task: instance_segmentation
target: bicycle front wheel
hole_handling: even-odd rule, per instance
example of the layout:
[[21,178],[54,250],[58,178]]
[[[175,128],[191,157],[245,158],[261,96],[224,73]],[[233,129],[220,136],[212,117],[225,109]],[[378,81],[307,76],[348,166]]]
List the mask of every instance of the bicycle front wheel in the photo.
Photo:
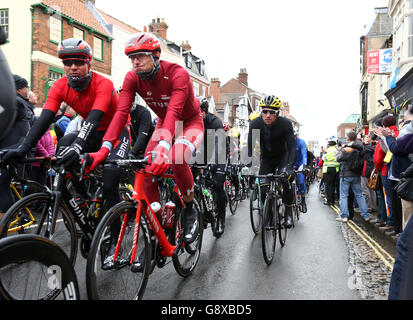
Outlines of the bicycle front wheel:
[[276,205],[277,219],[277,226],[279,238],[279,240],[282,248],[285,245],[287,236],[287,230],[288,230],[284,225],[286,221],[286,211],[285,206],[281,198],[281,197],[278,196],[275,205]]
[[20,234],[36,234],[46,236],[62,248],[73,265],[75,264],[77,252],[77,236],[75,223],[67,208],[63,205],[59,205],[57,220],[55,226],[54,234],[47,235],[47,231],[51,218],[50,216],[53,210],[54,200],[49,192],[37,193],[26,196],[14,204],[6,213],[0,222],[0,237],[2,238],[14,236]]
[[258,192],[256,188],[254,188],[251,193],[250,198],[250,218],[252,229],[255,234],[259,234],[261,232],[262,220],[262,210],[260,207],[260,201]]
[[[132,272],[131,263],[130,264],[133,243],[137,206],[135,201],[127,200],[119,203],[110,209],[104,216],[95,232],[91,245],[88,257],[86,271],[86,279],[87,291],[89,299],[98,300],[137,300],[142,299],[146,286],[150,272],[151,260],[151,249],[149,231],[145,218],[142,213],[139,223],[139,230],[137,236],[137,249],[134,262],[139,261],[142,266],[139,271]],[[111,244],[120,242],[120,252],[111,269],[104,268],[105,259],[111,256],[110,248]]]
[[203,232],[204,228],[202,228],[203,224],[203,217],[200,211],[199,205],[196,199],[194,199],[193,208],[197,212],[198,219],[200,226],[198,235],[195,241],[190,244],[182,243],[182,237],[184,233],[183,212],[183,208],[175,213],[173,233],[172,239],[170,239],[171,244],[180,246],[177,252],[172,256],[174,267],[178,274],[183,277],[187,277],[192,273],[196,266],[199,260],[202,244]]
[[274,198],[271,196],[267,196],[264,205],[262,221],[262,246],[263,254],[265,262],[269,265],[271,264],[274,256],[276,243],[276,235],[275,214],[276,216],[275,207],[276,209]]
[[13,237],[9,237],[0,239],[0,299],[13,300],[49,300],[53,299],[76,300],[80,299],[78,284],[75,272],[72,265],[64,251],[56,244],[48,239],[39,235],[27,234],[21,234]]

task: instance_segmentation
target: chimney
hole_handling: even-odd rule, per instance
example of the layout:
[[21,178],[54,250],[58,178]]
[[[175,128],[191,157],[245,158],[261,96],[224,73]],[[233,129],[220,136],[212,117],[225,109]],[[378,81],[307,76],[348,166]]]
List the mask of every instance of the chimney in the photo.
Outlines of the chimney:
[[168,25],[165,23],[164,18],[160,19],[160,18],[155,19],[157,20],[153,19],[152,18],[152,22],[149,26],[149,31],[153,33],[158,36],[164,40],[167,40],[167,33]]
[[91,2],[94,6],[95,4],[95,0],[82,0],[80,1],[86,4],[87,2]]
[[190,45],[188,40],[184,41],[181,43],[181,45],[182,49],[186,51],[191,51],[191,45]]
[[218,103],[219,103],[220,95],[220,82],[218,78],[211,78],[210,90],[210,96],[212,96],[213,97],[215,102]]
[[247,86],[248,86],[248,74],[246,69],[245,68],[241,68],[239,73],[238,76],[239,81]]

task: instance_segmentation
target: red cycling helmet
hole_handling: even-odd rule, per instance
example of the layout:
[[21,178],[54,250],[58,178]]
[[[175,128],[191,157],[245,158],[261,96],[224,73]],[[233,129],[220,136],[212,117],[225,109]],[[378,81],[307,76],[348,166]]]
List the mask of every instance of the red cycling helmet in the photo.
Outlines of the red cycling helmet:
[[224,131],[229,131],[230,127],[231,126],[227,123],[223,123],[224,129]]
[[70,38],[64,40],[60,42],[57,49],[58,57],[61,59],[65,59],[73,57],[83,57],[91,62],[92,58],[92,49],[86,41],[79,39],[74,38]]
[[125,47],[125,54],[128,56],[136,52],[141,51],[154,51],[156,50],[161,51],[161,47],[160,42],[155,36],[149,33],[137,33],[132,35],[130,39],[126,42]]

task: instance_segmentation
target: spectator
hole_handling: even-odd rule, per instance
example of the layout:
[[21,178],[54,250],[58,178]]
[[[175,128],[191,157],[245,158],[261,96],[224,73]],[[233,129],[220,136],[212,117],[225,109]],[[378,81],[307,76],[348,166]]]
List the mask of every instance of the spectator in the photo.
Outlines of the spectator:
[[358,157],[358,153],[362,152],[363,148],[362,142],[357,139],[357,135],[354,131],[350,131],[347,135],[347,143],[342,150],[339,151],[337,155],[337,161],[340,162],[340,206],[341,216],[335,220],[342,222],[347,222],[349,217],[348,205],[349,189],[353,190],[355,198],[364,220],[369,221],[370,217],[365,199],[362,193],[361,184],[361,171],[353,171],[351,168],[351,163]]
[[391,209],[391,214],[388,218],[389,222],[393,228],[393,230],[389,230],[388,234],[398,237],[401,231],[402,225],[402,205],[401,200],[397,195],[394,189],[395,185],[400,178],[400,173],[406,169],[409,165],[408,155],[399,150],[396,144],[396,139],[399,134],[399,132],[396,126],[396,119],[393,117],[389,119],[390,123],[386,121],[389,116],[383,119],[383,124],[385,128],[377,128],[374,130],[375,134],[381,138],[382,146],[385,145],[388,150],[392,154],[391,159],[387,166],[387,179],[390,185]]
[[[391,182],[388,178],[388,164],[384,162],[388,148],[384,141],[379,141],[376,146],[374,158],[374,163],[377,170],[381,171],[382,194],[385,202],[386,208],[386,215],[384,216],[380,215],[381,223],[380,229],[387,231],[393,231],[393,224],[391,219],[393,210],[392,205],[391,197],[392,191],[392,187]],[[383,127],[389,128],[394,131],[396,136],[398,135],[398,131],[395,125],[396,121],[395,117],[391,116],[387,116],[377,123],[377,128],[373,130],[375,132],[379,130]]]
[[[397,242],[397,249],[398,253],[394,265],[389,290],[388,300],[401,299],[413,299],[413,245],[413,220],[409,217],[405,217],[405,221],[403,221],[403,229]],[[396,141],[396,145],[399,151],[408,154],[413,153],[413,121],[406,123],[409,120],[406,116],[405,123]],[[413,165],[410,165],[410,167],[399,176],[413,179]],[[409,113],[412,113],[412,107],[409,105]]]
[[54,120],[55,126],[54,124],[54,129],[56,133],[57,139],[57,140],[61,140],[59,139],[64,136],[67,127],[69,123],[73,118],[76,114],[76,113],[67,103],[63,102],[62,102],[60,106],[59,110]]
[[376,142],[372,139],[372,135],[370,134],[363,137],[363,143],[365,158],[365,162],[362,173],[361,178],[361,183],[363,194],[366,200],[368,206],[369,212],[377,212],[377,200],[376,191],[369,188],[368,183],[369,178],[374,168],[374,158],[375,146]]
[[326,201],[323,203],[326,205],[334,205],[335,199],[336,181],[338,178],[339,167],[339,163],[337,162],[336,157],[338,151],[337,146],[337,139],[334,135],[328,139],[328,145],[325,153],[322,158],[323,162],[323,180],[325,184]]
[[[55,146],[52,140],[51,134],[49,129],[42,137],[37,144],[35,155],[37,157],[54,156],[55,152]],[[33,163],[32,168],[31,175],[31,179],[45,185],[47,181],[47,168],[41,163]]]
[[[7,136],[0,141],[0,150],[5,149],[11,149],[17,147],[29,131],[32,118],[31,103],[27,100],[29,88],[27,80],[17,75],[14,75],[14,79],[16,90],[16,97],[17,115],[14,121],[12,128]],[[0,219],[11,205],[12,205],[13,201],[12,195],[10,191],[10,185],[11,179],[9,171],[3,167],[0,170]],[[23,176],[23,169],[19,171]]]

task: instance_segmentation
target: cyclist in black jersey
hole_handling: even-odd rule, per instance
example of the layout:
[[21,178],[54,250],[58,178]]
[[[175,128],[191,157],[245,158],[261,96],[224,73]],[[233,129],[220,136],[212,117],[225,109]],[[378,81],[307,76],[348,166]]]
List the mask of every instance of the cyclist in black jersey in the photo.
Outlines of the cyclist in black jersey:
[[[248,157],[252,159],[253,148],[259,138],[261,156],[260,157],[260,168],[259,175],[273,173],[277,168],[284,174],[285,178],[282,182],[283,184],[283,199],[286,209],[286,218],[285,227],[292,228],[292,215],[293,191],[289,182],[294,176],[295,148],[294,132],[292,122],[288,119],[279,115],[282,103],[278,98],[273,95],[266,95],[260,102],[261,112],[261,116],[254,119],[250,124],[248,138]],[[263,181],[262,188],[263,201],[268,187],[268,181]],[[255,130],[259,130],[257,135]]]
[[143,106],[138,104],[134,104],[131,109],[130,113],[131,119],[131,130],[132,148],[129,154],[135,157],[144,156],[145,149],[151,137],[155,127],[152,122],[152,118],[151,114],[149,110]]
[[224,233],[225,225],[226,204],[227,200],[225,195],[224,184],[226,177],[225,166],[226,168],[226,159],[225,155],[226,151],[226,135],[224,131],[224,126],[221,120],[213,114],[208,112],[209,104],[207,98],[200,98],[201,103],[200,106],[205,129],[204,138],[202,143],[203,149],[203,161],[205,164],[209,163],[213,163],[213,167],[212,169],[214,184],[213,188],[217,197],[217,208],[218,214],[217,225],[217,229],[215,236],[219,237]]

